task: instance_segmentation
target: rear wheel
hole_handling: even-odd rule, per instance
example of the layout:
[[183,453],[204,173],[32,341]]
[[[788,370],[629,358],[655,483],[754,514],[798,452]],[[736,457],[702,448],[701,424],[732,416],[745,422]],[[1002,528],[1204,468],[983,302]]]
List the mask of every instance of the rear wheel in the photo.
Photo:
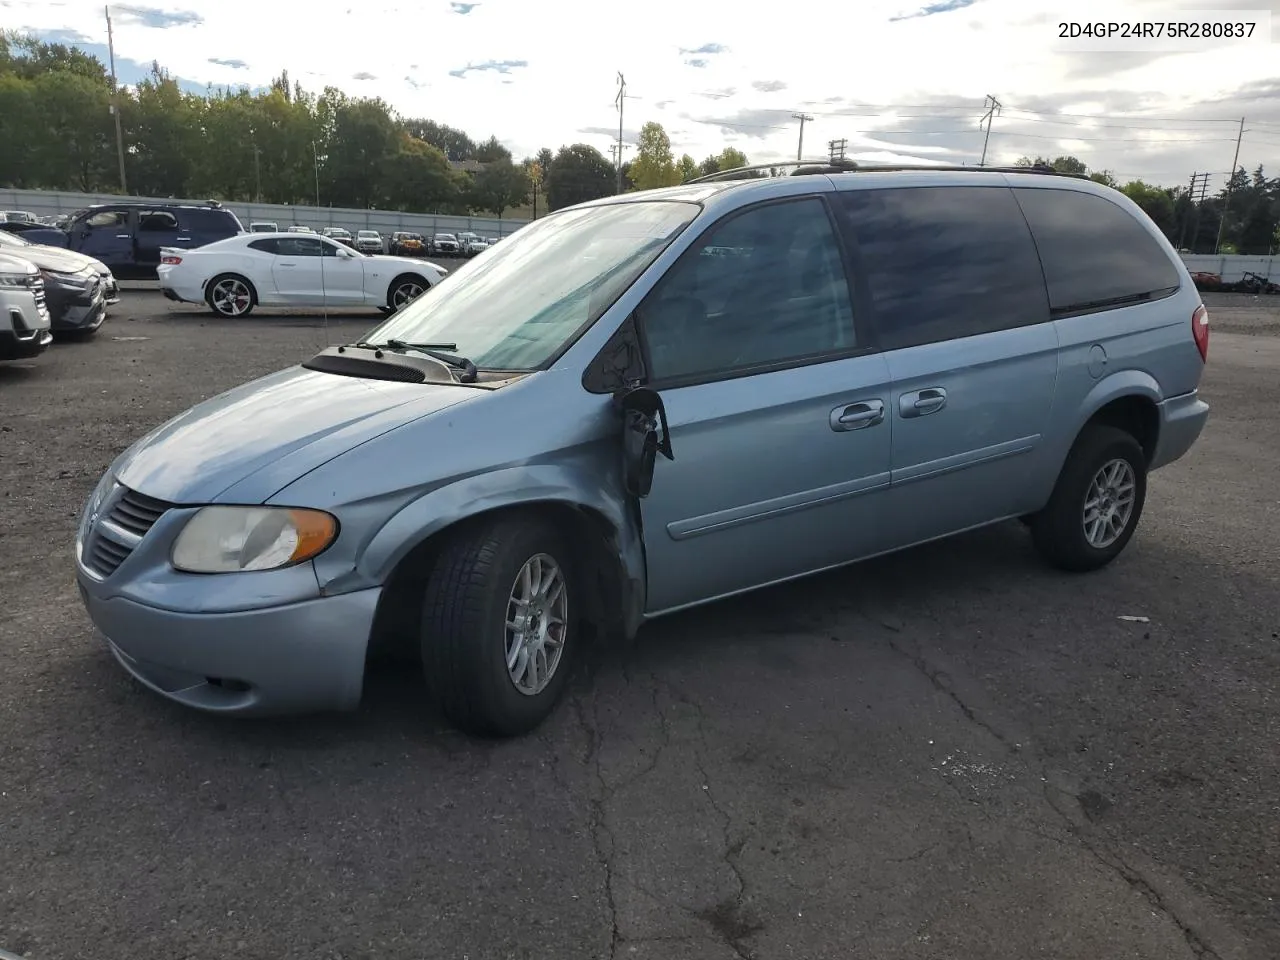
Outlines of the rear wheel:
[[1147,461],[1142,447],[1133,436],[1115,427],[1092,425],[1083,429],[1068,457],[1047,506],[1029,520],[1034,545],[1049,562],[1062,569],[1081,572],[1098,569],[1110,563],[1124,549],[1134,533],[1144,507],[1147,482]]
[[257,302],[256,293],[251,283],[246,278],[232,274],[224,274],[216,277],[208,284],[205,300],[216,315],[233,319],[248,316]]
[[421,628],[422,657],[428,692],[452,724],[475,735],[509,737],[532,731],[553,711],[563,693],[576,651],[574,562],[568,541],[549,522],[528,515],[503,517],[459,531],[444,544],[427,584]]

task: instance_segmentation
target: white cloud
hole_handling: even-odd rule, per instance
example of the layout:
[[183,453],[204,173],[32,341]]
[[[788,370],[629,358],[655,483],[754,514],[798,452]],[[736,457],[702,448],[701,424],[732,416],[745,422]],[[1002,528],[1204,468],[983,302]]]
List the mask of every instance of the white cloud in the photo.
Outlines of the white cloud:
[[[1235,131],[1229,123],[1114,120],[1111,127],[1090,126],[1084,117],[1053,125],[1039,110],[1129,115],[1138,105],[1150,117],[1230,118],[1245,109],[1240,103],[1201,103],[1274,76],[1276,46],[1265,43],[1151,59],[1150,54],[1076,53],[1056,40],[1057,23],[1099,9],[1097,1],[1071,14],[1026,0],[869,0],[808,4],[792,19],[784,6],[749,15],[739,2],[656,0],[617,16],[588,0],[491,0],[461,5],[445,0],[309,0],[305,3],[252,0],[156,0],[149,6],[197,14],[201,21],[151,29],[135,16],[116,23],[116,54],[145,62],[156,58],[174,74],[200,82],[265,84],[283,68],[310,89],[332,84],[353,94],[381,96],[404,115],[423,116],[463,128],[478,139],[494,134],[521,154],[582,140],[607,151],[611,137],[586,128],[616,129],[615,77],[622,70],[628,80],[625,126],[633,130],[651,118],[665,123],[676,149],[701,158],[731,142],[757,161],[794,157],[798,124],[790,115],[802,109],[815,118],[805,128],[806,155],[823,155],[829,139],[848,138],[852,152],[973,163],[982,149],[983,96],[991,92],[1009,107],[995,123],[988,160],[1010,162],[1021,154],[1074,152],[1091,165],[1168,182],[1185,180],[1196,168],[1223,171],[1229,166]],[[11,0],[5,16],[19,27],[78,30],[97,42],[106,40],[100,3]],[[1280,168],[1280,91],[1272,101],[1252,104],[1261,124],[1247,135],[1240,163]],[[1169,4],[1155,0],[1114,0],[1101,8],[1107,20],[1170,19]],[[1270,8],[1280,29],[1280,0],[1253,0],[1245,6]],[[737,134],[724,133],[715,119],[739,118]],[[1202,0],[1187,9],[1237,6]],[[216,60],[245,62],[246,68],[219,65]],[[474,70],[482,64],[507,64],[503,69]],[[471,66],[463,80],[449,74]]]

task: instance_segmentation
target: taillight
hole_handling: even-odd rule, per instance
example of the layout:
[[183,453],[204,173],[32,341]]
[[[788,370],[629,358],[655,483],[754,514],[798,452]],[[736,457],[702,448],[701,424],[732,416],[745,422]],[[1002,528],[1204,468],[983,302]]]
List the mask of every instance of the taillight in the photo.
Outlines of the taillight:
[[1192,325],[1193,337],[1203,361],[1207,362],[1207,356],[1209,344],[1209,319],[1206,307],[1201,303],[1194,312],[1192,318]]
[[176,265],[182,262],[182,256],[165,254],[161,258],[161,263],[163,264]]

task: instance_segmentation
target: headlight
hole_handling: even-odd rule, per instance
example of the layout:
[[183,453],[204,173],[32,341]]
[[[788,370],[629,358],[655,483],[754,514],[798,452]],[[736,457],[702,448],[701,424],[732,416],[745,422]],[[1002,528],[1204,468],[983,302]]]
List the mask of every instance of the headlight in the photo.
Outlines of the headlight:
[[97,274],[90,272],[79,272],[69,273],[50,270],[45,270],[41,272],[47,285],[54,285],[69,289],[82,290],[90,285]]
[[176,569],[193,573],[222,573],[278,569],[304,562],[318,555],[332,543],[338,532],[337,520],[330,514],[314,510],[274,507],[210,506],[202,509],[189,520],[174,545],[171,560]]
[[0,272],[0,287],[14,287],[25,288],[34,286],[37,275],[22,273],[18,273]]

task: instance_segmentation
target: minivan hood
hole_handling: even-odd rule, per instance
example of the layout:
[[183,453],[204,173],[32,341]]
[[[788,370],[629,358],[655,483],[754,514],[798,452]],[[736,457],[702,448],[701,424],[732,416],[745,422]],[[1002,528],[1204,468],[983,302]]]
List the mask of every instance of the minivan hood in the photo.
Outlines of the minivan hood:
[[472,388],[445,384],[412,384],[356,378],[293,367],[251,382],[199,404],[144,436],[120,456],[115,467],[119,482],[146,495],[173,503],[261,503],[290,483],[338,455],[408,421],[444,409],[478,394]]

